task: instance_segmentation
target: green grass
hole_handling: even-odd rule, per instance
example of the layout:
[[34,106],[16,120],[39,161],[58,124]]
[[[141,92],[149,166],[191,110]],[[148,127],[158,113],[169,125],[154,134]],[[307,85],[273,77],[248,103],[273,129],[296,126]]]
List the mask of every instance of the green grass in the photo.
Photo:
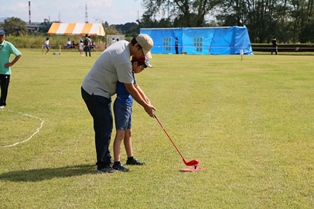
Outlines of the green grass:
[[[314,60],[312,56],[274,56],[266,55],[244,56],[243,61],[237,56],[154,55],[151,61],[154,67],[136,75],[137,81],[157,109],[156,114],[186,159],[200,159],[200,165],[207,170],[190,173],[183,173],[178,170],[185,166],[180,157],[155,119],[149,117],[137,103],[134,104],[133,119],[133,143],[135,157],[148,163],[143,167],[129,167],[133,172],[98,175],[95,170],[95,157],[94,136],[91,118],[80,95],[80,86],[85,75],[100,53],[93,53],[91,58],[81,57],[78,52],[42,55],[40,50],[25,50],[22,57],[13,69],[6,109],[0,109],[0,208],[260,208],[314,208],[314,170],[313,165],[314,137]],[[24,141],[40,127],[43,120],[43,127],[29,140],[11,147],[4,146]],[[123,145],[121,146],[123,163],[126,159]]]

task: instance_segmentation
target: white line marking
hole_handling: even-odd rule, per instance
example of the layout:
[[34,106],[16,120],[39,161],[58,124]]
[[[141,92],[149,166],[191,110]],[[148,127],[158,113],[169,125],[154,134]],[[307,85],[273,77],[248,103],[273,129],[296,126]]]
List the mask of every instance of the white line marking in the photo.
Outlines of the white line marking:
[[15,146],[19,144],[21,144],[28,141],[34,136],[41,130],[43,126],[44,120],[42,120],[42,119],[35,116],[33,116],[29,114],[23,114],[25,113],[11,111],[9,110],[8,112],[16,113],[26,116],[37,119],[41,121],[40,127],[36,129],[36,131],[28,138],[20,142],[16,142],[16,143],[10,145],[0,146],[0,148],[6,148]]

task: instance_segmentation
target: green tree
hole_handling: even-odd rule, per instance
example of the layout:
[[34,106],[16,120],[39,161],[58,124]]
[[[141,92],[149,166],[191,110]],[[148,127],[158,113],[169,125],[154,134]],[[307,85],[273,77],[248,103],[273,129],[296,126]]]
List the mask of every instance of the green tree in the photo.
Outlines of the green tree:
[[301,42],[314,42],[314,0],[292,0],[290,5],[294,8],[291,12],[291,16],[293,19],[294,24],[293,25],[295,33],[295,40],[299,40]]
[[105,33],[109,35],[112,35],[119,34],[119,32],[114,25],[109,25],[109,24],[106,20],[103,24],[102,22],[104,29]]
[[292,41],[293,42],[306,42],[313,41],[314,37],[314,27],[313,0],[235,0],[231,0],[221,5],[220,10],[215,17],[219,20],[219,25],[246,25],[249,30],[252,42],[270,42],[271,38],[275,36],[282,42]]
[[6,18],[8,19],[4,20],[4,27],[3,27],[6,33],[6,35],[16,35],[14,36],[26,35],[28,30],[27,29],[26,22],[25,22],[19,18],[15,17],[10,17],[12,18]]
[[223,2],[222,0],[143,0],[143,4],[147,10],[145,15],[149,17],[154,19],[157,15],[161,15],[162,17],[166,16],[166,19],[171,17],[171,21],[183,27],[203,27],[206,23],[205,16],[209,14],[212,9]]
[[122,33],[126,36],[129,37],[133,37],[137,35],[138,34],[139,34],[140,29],[137,23],[132,22],[131,24],[130,22],[128,23],[115,25],[116,29],[121,33]]

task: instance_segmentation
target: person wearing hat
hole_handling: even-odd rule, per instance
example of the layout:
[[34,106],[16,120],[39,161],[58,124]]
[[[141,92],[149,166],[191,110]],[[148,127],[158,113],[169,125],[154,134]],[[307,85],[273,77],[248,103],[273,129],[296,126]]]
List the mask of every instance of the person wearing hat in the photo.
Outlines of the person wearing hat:
[[106,48],[96,60],[94,64],[83,80],[81,91],[82,97],[93,120],[93,124],[95,135],[95,141],[97,161],[96,163],[98,172],[103,173],[112,173],[116,171],[110,166],[111,160],[111,155],[109,149],[110,142],[113,126],[113,120],[111,106],[111,97],[116,93],[117,81],[123,83],[133,99],[141,105],[150,117],[154,117],[154,111],[156,110],[151,104],[146,102],[133,84],[134,80],[132,74],[132,66],[129,58],[132,56],[139,58],[146,56],[151,59],[151,53],[150,51],[153,46],[153,40],[148,34],[139,34],[129,42],[125,40],[118,41]]
[[[21,56],[21,52],[11,43],[7,41],[5,41],[5,31],[2,29],[0,29],[0,83],[1,91],[0,104],[0,108],[4,108],[6,106],[6,102],[8,91],[10,80],[11,71],[11,67],[19,60]],[[15,54],[15,58],[10,62],[10,56],[11,54]]]
[[[131,141],[132,129],[132,111],[133,99],[127,90],[124,84],[118,81],[117,85],[116,94],[116,98],[113,105],[116,131],[116,133],[113,145],[114,159],[113,169],[120,171],[127,172],[130,170],[124,167],[120,160],[120,145],[123,140],[124,144],[127,156],[128,157],[126,163],[128,165],[145,165],[145,163],[140,161],[133,157],[132,140]],[[134,75],[141,72],[148,67],[146,61],[146,57],[138,58],[133,56],[131,61],[133,70],[132,74],[133,78],[133,84],[134,86],[140,94],[143,100],[148,104],[150,104],[150,100],[148,98],[136,82]]]

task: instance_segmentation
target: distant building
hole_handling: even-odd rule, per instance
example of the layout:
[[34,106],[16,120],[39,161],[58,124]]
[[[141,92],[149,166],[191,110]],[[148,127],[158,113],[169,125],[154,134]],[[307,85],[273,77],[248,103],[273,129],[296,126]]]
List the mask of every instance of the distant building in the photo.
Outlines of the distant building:
[[49,29],[52,23],[47,19],[44,19],[44,22],[34,22],[30,24],[27,23],[27,26],[28,32],[36,33],[39,32],[47,32]]

